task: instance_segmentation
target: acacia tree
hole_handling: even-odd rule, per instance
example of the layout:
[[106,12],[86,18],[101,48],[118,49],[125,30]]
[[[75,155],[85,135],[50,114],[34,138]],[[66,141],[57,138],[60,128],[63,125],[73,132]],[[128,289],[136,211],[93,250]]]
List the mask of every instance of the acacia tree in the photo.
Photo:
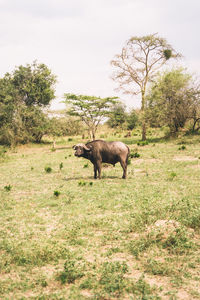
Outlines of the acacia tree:
[[110,113],[111,106],[115,103],[117,98],[115,97],[111,97],[103,98],[92,96],[82,95],[78,95],[67,93],[68,94],[64,94],[65,102],[69,107],[68,114],[72,116],[78,116],[86,125],[91,136],[92,136],[93,140],[95,140],[95,136],[97,129],[99,125]]
[[[114,67],[113,80],[117,82],[121,90],[125,93],[134,95],[141,94],[141,110],[143,116],[146,106],[145,99],[147,87],[147,84],[153,80],[156,74],[161,67],[171,58],[176,58],[181,55],[176,53],[170,44],[168,44],[166,40],[156,35],[158,34],[147,35],[148,36],[136,37],[137,36],[132,37],[127,41],[120,54],[117,54],[111,62],[111,65]],[[145,118],[143,117],[142,126],[142,140],[146,140],[146,125]]]

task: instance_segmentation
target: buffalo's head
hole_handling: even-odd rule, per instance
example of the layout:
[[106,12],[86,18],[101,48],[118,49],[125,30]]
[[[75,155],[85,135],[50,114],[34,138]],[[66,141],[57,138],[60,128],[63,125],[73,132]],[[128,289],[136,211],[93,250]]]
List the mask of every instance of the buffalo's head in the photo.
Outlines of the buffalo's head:
[[84,156],[85,153],[90,151],[91,149],[84,144],[80,143],[78,144],[73,146],[72,148],[75,150],[75,154],[73,155],[80,157]]

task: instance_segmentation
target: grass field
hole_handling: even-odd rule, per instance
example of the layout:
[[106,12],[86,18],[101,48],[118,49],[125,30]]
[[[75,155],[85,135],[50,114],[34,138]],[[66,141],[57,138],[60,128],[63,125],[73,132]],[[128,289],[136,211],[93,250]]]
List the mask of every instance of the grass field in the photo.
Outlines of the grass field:
[[128,180],[121,179],[122,170],[119,164],[115,167],[104,165],[102,180],[93,180],[93,167],[89,161],[74,157],[72,145],[81,141],[79,137],[58,141],[56,151],[52,151],[51,144],[21,146],[6,152],[0,147],[0,299],[149,299],[200,299],[200,155],[200,136],[187,136],[172,140],[168,140],[152,138],[147,145],[137,145],[138,135],[127,139],[114,136],[109,140],[121,140],[129,145],[133,157],[128,167]]

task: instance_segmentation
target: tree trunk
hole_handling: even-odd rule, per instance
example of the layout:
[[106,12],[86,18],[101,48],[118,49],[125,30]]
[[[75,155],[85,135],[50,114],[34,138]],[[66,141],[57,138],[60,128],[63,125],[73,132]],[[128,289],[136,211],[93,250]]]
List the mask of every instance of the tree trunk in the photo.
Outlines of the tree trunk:
[[92,139],[95,140],[95,132],[96,131],[92,130]]
[[142,126],[142,141],[146,141],[146,124],[144,119]]
[[146,127],[145,112],[145,91],[142,91],[142,103],[141,107],[142,115],[142,141],[146,141]]

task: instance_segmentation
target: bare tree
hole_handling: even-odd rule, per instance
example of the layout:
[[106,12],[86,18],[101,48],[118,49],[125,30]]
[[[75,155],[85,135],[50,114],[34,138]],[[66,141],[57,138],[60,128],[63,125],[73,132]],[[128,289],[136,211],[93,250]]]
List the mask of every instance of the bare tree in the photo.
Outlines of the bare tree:
[[[166,40],[160,37],[155,34],[139,37],[131,37],[126,43],[125,47],[123,47],[121,53],[115,56],[115,58],[111,61],[111,65],[115,68],[113,75],[113,80],[119,84],[119,89],[125,93],[134,95],[141,94],[141,108],[142,114],[143,116],[146,108],[145,101],[146,92],[147,88],[147,84],[153,80],[156,74],[161,67],[171,58],[176,58],[181,56],[180,54],[176,53],[170,44],[168,44]],[[143,117],[142,132],[142,140],[146,140],[146,126],[145,117]]]

